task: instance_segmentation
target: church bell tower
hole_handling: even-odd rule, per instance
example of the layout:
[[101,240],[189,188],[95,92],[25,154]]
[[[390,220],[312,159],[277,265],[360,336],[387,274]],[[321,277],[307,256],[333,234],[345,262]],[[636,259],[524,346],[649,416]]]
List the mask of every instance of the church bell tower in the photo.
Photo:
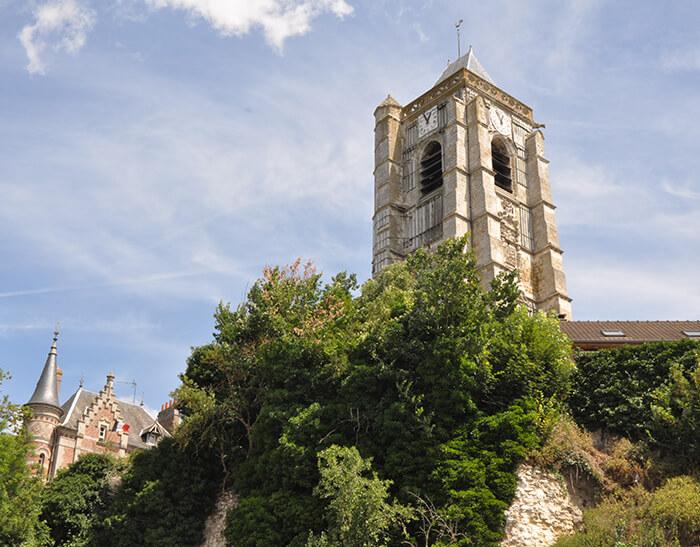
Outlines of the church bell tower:
[[403,107],[389,95],[375,110],[375,203],[373,221],[373,275],[420,247],[435,248],[442,240],[470,233],[469,244],[475,255],[482,282],[487,286],[499,272],[518,269],[522,299],[531,310],[552,311],[562,318],[571,319],[571,300],[568,296],[548,174],[548,162],[544,156],[544,136],[540,125],[534,121],[532,109],[496,86],[479,62],[470,46],[468,53],[449,65],[432,88]]

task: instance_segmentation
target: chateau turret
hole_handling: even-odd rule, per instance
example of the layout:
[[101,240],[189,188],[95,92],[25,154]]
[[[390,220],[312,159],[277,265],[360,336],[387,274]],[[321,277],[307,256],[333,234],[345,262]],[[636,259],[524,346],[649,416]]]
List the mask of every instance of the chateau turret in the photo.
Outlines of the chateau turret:
[[58,374],[57,359],[57,346],[58,332],[54,332],[53,342],[43,369],[34,391],[27,405],[30,409],[32,414],[27,423],[28,430],[32,436],[35,449],[29,457],[29,464],[37,467],[37,473],[44,478],[51,475],[52,451],[55,429],[59,425],[63,412],[59,404]]

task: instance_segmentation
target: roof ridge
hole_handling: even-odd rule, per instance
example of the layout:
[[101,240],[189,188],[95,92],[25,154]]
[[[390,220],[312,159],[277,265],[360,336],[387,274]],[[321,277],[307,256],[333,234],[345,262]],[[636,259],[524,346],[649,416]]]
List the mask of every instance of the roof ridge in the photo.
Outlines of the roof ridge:
[[621,323],[679,323],[696,322],[700,323],[700,319],[693,319],[671,320],[632,320],[610,319],[604,320],[564,320],[560,322],[565,323],[602,323],[606,322],[610,323],[614,322]]

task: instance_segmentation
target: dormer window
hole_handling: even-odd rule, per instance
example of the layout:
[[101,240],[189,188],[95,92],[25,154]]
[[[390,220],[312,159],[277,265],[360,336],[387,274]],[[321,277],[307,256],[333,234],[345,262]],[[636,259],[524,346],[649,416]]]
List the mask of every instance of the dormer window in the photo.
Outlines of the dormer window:
[[511,159],[505,144],[501,139],[496,138],[492,142],[492,167],[494,174],[495,184],[508,192],[512,192]]
[[159,443],[162,438],[169,436],[168,431],[159,423],[156,421],[146,428],[142,429],[139,435],[142,441],[148,446],[155,446]]
[[421,190],[422,194],[427,194],[440,187],[443,183],[442,151],[441,146],[438,142],[432,141],[426,147],[423,153],[420,164]]

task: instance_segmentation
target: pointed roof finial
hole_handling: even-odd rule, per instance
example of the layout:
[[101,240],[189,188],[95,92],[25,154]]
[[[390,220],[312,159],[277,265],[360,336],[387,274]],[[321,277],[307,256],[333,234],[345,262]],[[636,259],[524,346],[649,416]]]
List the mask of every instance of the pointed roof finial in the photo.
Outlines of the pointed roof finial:
[[475,74],[485,80],[493,84],[494,82],[476,57],[472,46],[470,45],[467,53],[459,58],[454,62],[449,64],[436,83],[436,85],[440,83],[459,71],[464,68]]
[[455,26],[457,34],[457,46],[458,58],[461,57],[461,27],[463,23],[463,19],[458,19],[460,20],[455,23]]
[[57,365],[56,361],[57,353],[58,326],[57,325],[54,335],[52,344],[39,380],[33,393],[27,405],[38,404],[47,405],[60,408],[58,392],[57,369]]
[[53,342],[52,347],[55,348],[56,346],[57,341],[59,337],[60,331],[60,324],[61,323],[57,322],[54,329],[53,336]]

